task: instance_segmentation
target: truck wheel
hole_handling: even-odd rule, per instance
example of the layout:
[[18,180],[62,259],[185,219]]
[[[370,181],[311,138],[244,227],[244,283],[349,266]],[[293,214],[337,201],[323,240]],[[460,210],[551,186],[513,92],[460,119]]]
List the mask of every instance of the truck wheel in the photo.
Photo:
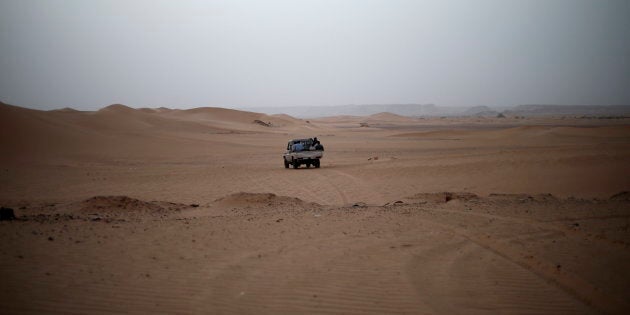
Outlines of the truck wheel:
[[315,163],[314,164],[315,168],[320,168],[320,162],[321,161],[317,160],[313,162]]
[[300,162],[294,161],[293,164],[294,169],[298,169],[300,164],[298,163]]
[[289,164],[285,159],[284,161],[284,166],[285,168],[289,168]]
[[311,164],[309,163],[307,163],[306,166],[306,168],[310,168]]

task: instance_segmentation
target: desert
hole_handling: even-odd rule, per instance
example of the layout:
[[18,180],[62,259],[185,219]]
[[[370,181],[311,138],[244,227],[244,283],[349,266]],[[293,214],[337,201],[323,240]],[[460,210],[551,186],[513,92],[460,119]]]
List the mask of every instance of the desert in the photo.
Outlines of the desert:
[[[188,109],[138,108],[117,104],[95,111],[63,110],[41,111],[0,103],[0,205],[15,216],[0,222],[0,308],[4,314],[41,313],[230,313],[457,314],[556,314],[627,313],[630,309],[630,120],[624,116],[602,119],[566,115],[414,117],[384,112],[365,116],[342,115],[307,119],[212,107]],[[325,149],[320,168],[284,168],[281,160],[289,139],[318,137]]]

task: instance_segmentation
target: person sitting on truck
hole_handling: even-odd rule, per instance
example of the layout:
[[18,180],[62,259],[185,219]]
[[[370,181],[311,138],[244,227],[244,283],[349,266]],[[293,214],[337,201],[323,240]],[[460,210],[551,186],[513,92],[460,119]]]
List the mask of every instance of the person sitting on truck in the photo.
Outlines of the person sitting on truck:
[[320,151],[320,150],[323,151],[324,149],[320,142],[317,138],[316,136],[313,140],[313,145],[314,149]]
[[317,144],[319,144],[319,142],[316,137],[314,138],[309,138],[310,147],[309,148],[310,151],[317,150]]
[[302,151],[304,148],[302,144],[303,143],[298,142],[294,144],[293,145],[293,151],[296,152]]

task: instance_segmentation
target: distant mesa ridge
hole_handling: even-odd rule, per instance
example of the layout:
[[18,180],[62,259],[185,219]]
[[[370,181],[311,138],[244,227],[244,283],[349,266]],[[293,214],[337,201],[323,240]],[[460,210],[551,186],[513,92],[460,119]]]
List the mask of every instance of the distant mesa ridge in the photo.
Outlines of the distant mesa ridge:
[[286,107],[275,107],[241,108],[245,110],[270,114],[286,114],[300,118],[311,118],[341,116],[368,116],[386,112],[392,114],[411,117],[472,116],[481,116],[494,117],[501,113],[508,116],[558,116],[562,115],[573,116],[630,116],[630,105],[561,105],[529,104],[510,107],[492,107],[483,105],[463,107],[438,106],[434,104],[369,104],[365,105],[314,106],[302,107],[298,106]]
[[585,115],[589,116],[600,115],[630,115],[630,105],[555,105],[533,104],[527,104],[523,105],[519,105],[511,109],[504,112],[507,115],[543,116],[552,115]]

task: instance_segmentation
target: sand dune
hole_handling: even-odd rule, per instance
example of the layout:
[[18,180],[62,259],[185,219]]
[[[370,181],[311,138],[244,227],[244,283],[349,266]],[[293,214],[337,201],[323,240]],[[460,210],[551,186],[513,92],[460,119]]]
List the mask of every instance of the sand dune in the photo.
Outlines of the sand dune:
[[365,117],[364,121],[369,122],[375,123],[378,122],[383,122],[387,123],[398,122],[398,123],[405,122],[409,123],[412,122],[416,122],[417,120],[410,117],[398,115],[396,114],[386,112],[382,112]]
[[[251,132],[285,132],[299,124],[306,124],[299,120],[289,117],[275,117],[262,114],[215,108],[205,108],[182,111],[162,109],[136,109],[120,104],[111,105],[94,112],[82,112],[73,110],[45,111],[30,110],[0,103],[0,122],[2,126],[2,144],[6,153],[2,158],[14,160],[36,158],[41,155],[47,159],[50,155],[71,154],[77,151],[142,151],[143,147],[177,146],[183,141],[189,141],[208,134],[215,134]],[[270,123],[269,127],[261,126],[257,121]]]
[[231,206],[255,206],[259,207],[261,206],[284,205],[295,205],[302,206],[307,204],[298,198],[292,198],[284,196],[278,196],[272,193],[250,193],[240,192],[223,197],[216,200],[215,203],[219,205],[228,207]]
[[276,116],[230,109],[218,108],[205,107],[186,110],[174,110],[163,113],[163,116],[208,123],[208,124],[229,126],[236,129],[253,130],[263,131],[260,124],[254,123],[257,121],[264,122],[271,126],[280,127],[285,127],[300,123],[300,121],[287,115],[285,116]]
[[[419,119],[383,113],[365,117],[331,117],[310,120],[217,108],[179,109],[135,109],[118,103],[93,112],[67,110],[40,112],[0,103],[0,206],[12,208],[18,220],[0,222],[0,303],[3,313],[347,313],[351,314],[388,313],[452,314],[457,313],[599,313],[624,314],[628,312],[630,237],[628,228],[630,179],[630,125],[627,120],[471,117]],[[288,139],[317,136],[325,146],[322,168],[285,169],[281,160]]]

